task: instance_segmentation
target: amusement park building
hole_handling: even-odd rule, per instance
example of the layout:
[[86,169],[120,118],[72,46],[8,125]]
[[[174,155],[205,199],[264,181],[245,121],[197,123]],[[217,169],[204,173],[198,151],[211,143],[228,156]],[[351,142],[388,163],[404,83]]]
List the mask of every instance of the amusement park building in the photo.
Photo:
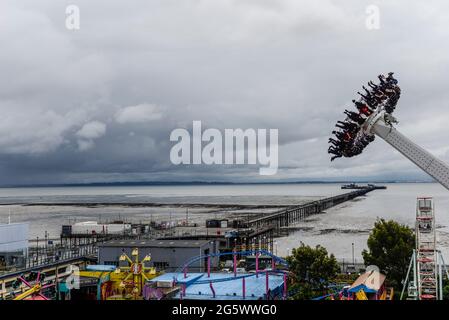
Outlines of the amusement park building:
[[[99,245],[98,260],[99,264],[112,265],[119,266],[119,258],[123,252],[130,256],[133,249],[138,247],[139,251],[139,259],[143,259],[147,254],[151,255],[151,261],[145,265],[155,267],[159,270],[174,271],[182,267],[186,261],[199,256],[218,253],[218,246],[216,242],[210,240],[206,241],[194,240],[112,240]],[[190,271],[205,271],[207,262],[205,258],[197,261],[188,267]],[[218,268],[219,257],[211,258],[211,268]]]
[[28,252],[28,239],[29,227],[28,223],[12,223],[8,224],[0,224],[0,269],[3,267],[13,266],[18,267],[24,265]]

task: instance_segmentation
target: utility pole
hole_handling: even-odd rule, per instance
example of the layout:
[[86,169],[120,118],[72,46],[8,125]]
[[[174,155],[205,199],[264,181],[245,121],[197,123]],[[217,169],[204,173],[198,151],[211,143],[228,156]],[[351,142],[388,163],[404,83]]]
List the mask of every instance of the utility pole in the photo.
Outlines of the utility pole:
[[355,266],[355,262],[354,249],[354,243],[352,243],[352,260],[353,266]]

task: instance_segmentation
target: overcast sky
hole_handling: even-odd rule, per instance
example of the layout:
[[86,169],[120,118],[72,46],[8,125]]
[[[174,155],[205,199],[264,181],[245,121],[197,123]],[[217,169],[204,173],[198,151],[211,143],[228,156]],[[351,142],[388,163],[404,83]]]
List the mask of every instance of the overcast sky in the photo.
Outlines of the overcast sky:
[[[123,1],[1,0],[0,8],[0,184],[74,183],[124,181],[181,181],[194,180],[227,181],[364,179],[422,179],[427,177],[379,138],[360,157],[329,162],[327,140],[334,124],[364,83],[382,73],[394,70],[403,91],[396,113],[399,130],[444,160],[449,162],[449,18],[449,1],[378,1],[344,0],[173,0]],[[279,170],[276,176],[261,177],[257,166],[175,166],[170,163],[170,132],[176,128],[191,128],[193,120],[201,120],[205,128],[279,128]],[[80,8],[80,30],[69,30],[66,26],[66,7],[71,3]],[[380,8],[380,30],[368,30],[366,7],[374,4]]]

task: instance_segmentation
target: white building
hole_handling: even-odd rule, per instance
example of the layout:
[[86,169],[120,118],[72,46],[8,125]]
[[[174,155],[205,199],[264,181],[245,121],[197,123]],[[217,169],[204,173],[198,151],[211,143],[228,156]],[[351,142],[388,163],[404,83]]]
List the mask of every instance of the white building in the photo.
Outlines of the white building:
[[86,221],[84,222],[80,222],[76,223],[71,226],[71,234],[122,234],[131,232],[131,224],[122,223],[100,224],[96,221]]
[[28,253],[29,223],[12,223],[10,224],[0,224],[0,268],[13,265],[20,266],[24,264]]

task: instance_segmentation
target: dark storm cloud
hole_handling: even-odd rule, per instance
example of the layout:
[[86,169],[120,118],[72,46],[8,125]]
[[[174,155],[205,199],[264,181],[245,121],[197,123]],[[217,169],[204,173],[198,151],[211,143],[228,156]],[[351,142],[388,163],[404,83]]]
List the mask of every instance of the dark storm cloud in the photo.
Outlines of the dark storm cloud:
[[[449,31],[445,13],[449,8],[447,1],[427,1],[412,4],[408,1],[377,1],[380,11],[380,30],[369,30],[365,26],[366,8],[372,1],[223,0],[155,1],[6,1],[0,3],[0,67],[0,172],[3,184],[149,180],[259,180],[258,167],[202,166],[177,167],[169,164],[170,132],[177,127],[191,128],[193,120],[201,120],[204,127],[223,128],[278,128],[280,142],[278,175],[262,179],[343,179],[349,177],[374,178],[423,178],[422,174],[382,141],[376,141],[360,157],[330,163],[326,153],[328,137],[333,125],[363,83],[382,72],[395,71],[404,90],[397,113],[400,122],[399,129],[445,160],[449,160],[447,98],[449,48],[446,41]],[[65,27],[65,9],[68,4],[79,5],[81,19],[80,30],[72,31]]]

